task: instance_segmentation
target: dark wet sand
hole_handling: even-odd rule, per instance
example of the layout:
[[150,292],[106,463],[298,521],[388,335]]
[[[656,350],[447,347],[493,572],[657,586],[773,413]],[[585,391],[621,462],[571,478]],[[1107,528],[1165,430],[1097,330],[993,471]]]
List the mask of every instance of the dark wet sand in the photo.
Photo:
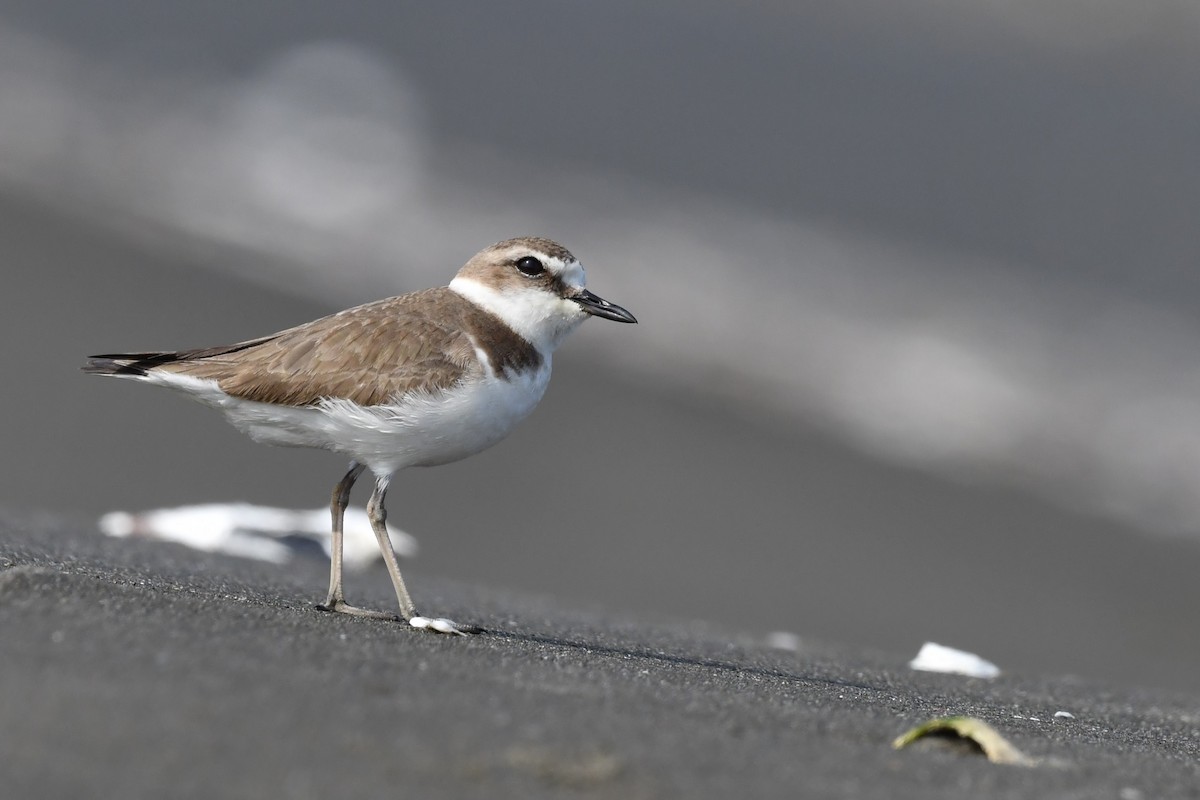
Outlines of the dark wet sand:
[[[700,624],[637,623],[627,617],[570,611],[563,604],[412,574],[415,595],[427,610],[480,624],[490,632],[473,638],[440,637],[391,623],[328,615],[309,605],[325,574],[314,560],[283,569],[149,542],[108,540],[61,516],[0,516],[0,747],[4,793],[10,797],[560,797],[855,797],[859,798],[1194,797],[1200,784],[1200,696],[1105,688],[1078,680],[1009,673],[994,682],[911,672],[903,656],[811,641],[795,653],[768,649],[734,630]],[[938,750],[893,752],[890,741],[916,722],[946,714],[970,714],[988,721],[1028,754],[1047,761],[1034,768],[992,765],[977,756]],[[359,578],[355,595],[381,607],[390,602],[385,582]]]

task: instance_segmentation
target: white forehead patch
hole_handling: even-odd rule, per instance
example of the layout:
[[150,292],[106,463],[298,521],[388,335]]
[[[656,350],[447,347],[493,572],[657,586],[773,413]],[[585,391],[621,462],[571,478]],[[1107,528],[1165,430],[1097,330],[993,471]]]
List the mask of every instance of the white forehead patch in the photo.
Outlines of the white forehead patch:
[[586,285],[585,271],[580,262],[574,259],[564,262],[560,259],[547,257],[543,262],[551,273],[557,275],[564,284],[575,289],[583,289]]

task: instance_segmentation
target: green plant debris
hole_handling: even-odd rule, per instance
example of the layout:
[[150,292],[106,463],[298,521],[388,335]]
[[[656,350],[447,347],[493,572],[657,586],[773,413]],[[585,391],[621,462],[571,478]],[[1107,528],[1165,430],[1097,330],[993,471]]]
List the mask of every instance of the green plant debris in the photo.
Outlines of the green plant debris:
[[971,744],[973,751],[981,753],[992,763],[1025,766],[1035,766],[1039,761],[1026,755],[1011,744],[994,728],[981,720],[970,717],[959,716],[933,719],[914,727],[893,741],[894,749],[901,749],[923,738],[936,737],[962,740]]

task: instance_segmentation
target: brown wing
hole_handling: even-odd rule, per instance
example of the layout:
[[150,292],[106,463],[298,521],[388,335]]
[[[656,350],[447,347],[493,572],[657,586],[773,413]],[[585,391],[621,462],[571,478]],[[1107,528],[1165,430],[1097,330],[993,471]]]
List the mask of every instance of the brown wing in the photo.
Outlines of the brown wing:
[[362,405],[377,405],[413,392],[435,393],[453,386],[471,371],[479,369],[471,339],[461,328],[454,326],[454,307],[465,301],[442,287],[356,307],[271,336],[224,348],[180,352],[154,368],[216,380],[221,389],[233,396],[250,400],[296,406],[310,405],[323,398],[344,398]]

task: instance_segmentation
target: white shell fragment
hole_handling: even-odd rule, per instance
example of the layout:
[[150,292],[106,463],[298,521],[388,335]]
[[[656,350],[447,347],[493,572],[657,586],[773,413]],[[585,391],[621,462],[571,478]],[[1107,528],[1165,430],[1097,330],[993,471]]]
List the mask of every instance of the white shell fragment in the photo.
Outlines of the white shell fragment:
[[921,648],[916,658],[909,663],[909,667],[915,670],[953,674],[989,679],[997,677],[1001,672],[996,665],[974,654],[927,641]]
[[414,628],[433,631],[433,632],[456,635],[467,635],[467,632],[452,620],[444,618],[430,618],[419,616],[414,616],[408,619],[409,625]]
[[776,649],[794,652],[799,651],[802,643],[800,637],[794,633],[783,631],[774,631],[766,635],[764,642],[767,646]]
[[[237,503],[212,503],[138,512],[115,511],[103,515],[99,521],[100,530],[110,536],[154,539],[179,543],[194,549],[283,564],[315,544],[329,557],[331,548],[331,522],[329,509],[296,510]],[[343,554],[345,568],[355,570],[365,569],[381,557],[368,517],[363,509],[351,508],[345,512]],[[417,542],[412,536],[389,525],[388,529],[394,550],[401,557],[414,557],[418,551]]]

